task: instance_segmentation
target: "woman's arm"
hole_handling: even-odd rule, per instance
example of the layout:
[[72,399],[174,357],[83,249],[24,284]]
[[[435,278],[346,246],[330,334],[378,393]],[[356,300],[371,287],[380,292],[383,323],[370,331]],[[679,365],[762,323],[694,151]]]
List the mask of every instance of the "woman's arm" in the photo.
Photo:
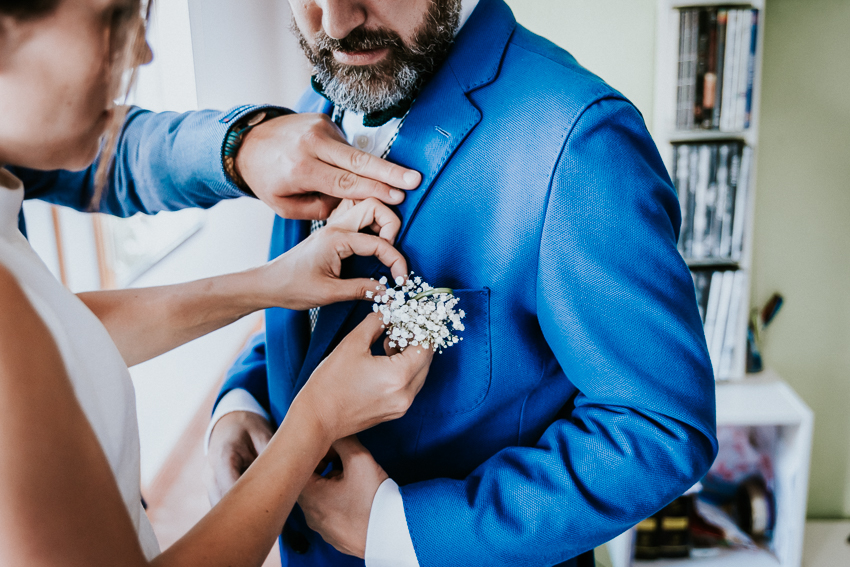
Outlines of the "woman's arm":
[[[52,337],[15,280],[0,266],[0,406],[0,565],[87,567],[146,567],[137,537],[104,454],[77,400]],[[402,416],[423,384],[433,352],[410,349],[390,357],[372,357],[370,347],[383,333],[380,317],[372,315],[345,338],[305,385],[269,446],[220,503],[185,536],[152,563],[155,567],[257,567],[263,562],[304,484],[335,438],[346,436],[385,420]]]
[[[401,223],[390,209],[375,199],[369,199],[335,217],[331,223],[285,254],[263,266],[243,272],[186,283],[160,287],[82,293],[78,296],[102,321],[129,366],[140,363],[229,324],[248,314],[265,308],[278,307],[301,310],[337,302],[365,298],[366,290],[373,290],[374,283],[367,279],[343,280],[339,278],[342,260],[352,255],[375,256],[392,270],[394,276],[405,275],[407,268],[403,257],[391,244]],[[380,237],[359,233],[362,228],[372,228]]]

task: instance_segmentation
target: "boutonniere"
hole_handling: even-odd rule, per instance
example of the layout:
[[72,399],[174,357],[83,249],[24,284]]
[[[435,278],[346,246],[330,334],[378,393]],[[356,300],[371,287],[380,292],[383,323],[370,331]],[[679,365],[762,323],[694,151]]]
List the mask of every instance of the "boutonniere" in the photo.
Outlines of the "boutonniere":
[[453,295],[453,290],[449,288],[434,288],[412,273],[406,278],[400,277],[396,278],[394,287],[388,287],[388,281],[386,277],[381,278],[375,292],[367,292],[367,297],[374,300],[373,311],[381,313],[389,342],[390,348],[397,348],[401,351],[409,347],[431,348],[440,354],[444,349],[457,343],[463,339],[455,334],[464,330],[463,320],[466,312],[456,309],[459,299]]

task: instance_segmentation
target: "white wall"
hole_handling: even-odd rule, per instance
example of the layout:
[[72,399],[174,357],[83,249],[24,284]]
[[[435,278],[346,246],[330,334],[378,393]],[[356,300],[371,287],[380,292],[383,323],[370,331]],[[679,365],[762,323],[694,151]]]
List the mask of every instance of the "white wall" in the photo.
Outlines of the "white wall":
[[545,37],[569,51],[583,65],[615,87],[631,100],[643,114],[647,125],[652,124],[655,47],[655,0],[506,0],[520,24]]
[[199,107],[223,109],[243,103],[263,103],[292,106],[309,82],[309,68],[296,41],[288,29],[290,18],[289,3],[285,0],[188,0],[191,20]]

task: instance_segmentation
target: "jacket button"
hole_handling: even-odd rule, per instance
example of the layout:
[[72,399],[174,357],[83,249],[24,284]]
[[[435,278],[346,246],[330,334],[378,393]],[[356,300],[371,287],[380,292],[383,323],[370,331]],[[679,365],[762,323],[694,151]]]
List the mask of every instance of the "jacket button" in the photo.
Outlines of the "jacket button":
[[285,536],[286,538],[286,542],[295,553],[301,555],[305,554],[309,550],[310,544],[306,536],[299,532],[292,530],[286,530]]

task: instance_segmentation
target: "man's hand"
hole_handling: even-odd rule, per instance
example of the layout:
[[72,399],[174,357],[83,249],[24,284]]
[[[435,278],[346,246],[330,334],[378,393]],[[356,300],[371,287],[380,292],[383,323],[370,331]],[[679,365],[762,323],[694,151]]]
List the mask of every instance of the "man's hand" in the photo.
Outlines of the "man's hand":
[[290,114],[264,122],[247,133],[235,159],[236,170],[254,193],[280,216],[292,219],[326,219],[342,199],[362,200],[372,196],[388,204],[398,204],[404,200],[404,192],[397,189],[415,189],[421,183],[421,174],[393,164],[351,147],[335,124],[324,114]]
[[333,446],[342,463],[342,471],[332,471],[326,478],[315,473],[300,495],[298,502],[304,512],[308,526],[322,536],[325,541],[342,553],[365,559],[366,537],[373,499],[379,487],[389,477],[363,445],[354,436],[338,440]]
[[208,465],[206,482],[210,501],[213,506],[226,494],[239,478],[265,448],[273,436],[272,425],[264,417],[251,412],[237,411],[225,415],[216,423],[211,434],[207,459]]

